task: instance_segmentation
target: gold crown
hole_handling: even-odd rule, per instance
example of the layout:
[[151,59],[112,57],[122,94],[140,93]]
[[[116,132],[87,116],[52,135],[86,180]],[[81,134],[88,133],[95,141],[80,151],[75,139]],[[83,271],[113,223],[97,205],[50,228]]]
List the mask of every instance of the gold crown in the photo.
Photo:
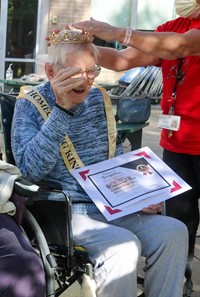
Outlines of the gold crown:
[[49,38],[51,45],[55,45],[65,43],[92,43],[93,37],[93,36],[91,33],[79,31],[77,30],[63,30],[59,32],[56,32],[54,31],[50,34]]

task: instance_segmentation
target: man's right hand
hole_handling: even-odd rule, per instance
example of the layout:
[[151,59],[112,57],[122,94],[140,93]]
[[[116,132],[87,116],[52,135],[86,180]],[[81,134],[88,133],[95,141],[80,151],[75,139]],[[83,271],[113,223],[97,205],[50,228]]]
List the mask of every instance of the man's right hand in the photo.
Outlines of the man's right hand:
[[[73,95],[69,93],[73,90],[77,88],[84,84],[85,78],[81,76],[79,77],[72,77],[80,73],[81,69],[80,67],[68,67],[59,69],[59,65],[55,65],[51,67],[57,68],[58,67],[57,73],[54,75],[50,81],[53,90],[55,94],[57,104],[66,109],[70,109],[74,105],[73,100]],[[56,71],[55,69],[54,72]]]

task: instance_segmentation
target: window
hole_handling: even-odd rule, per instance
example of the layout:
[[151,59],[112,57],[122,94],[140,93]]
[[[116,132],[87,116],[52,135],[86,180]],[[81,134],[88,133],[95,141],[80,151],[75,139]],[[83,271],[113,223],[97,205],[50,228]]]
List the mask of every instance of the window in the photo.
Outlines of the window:
[[[133,28],[133,16],[136,9],[137,0],[91,0],[91,14],[93,18],[99,20],[107,22],[115,26],[123,27],[132,26]],[[114,41],[106,42],[102,40],[95,37],[94,42],[96,45],[112,47],[113,48],[121,49],[124,47],[118,42]]]
[[[36,38],[37,24],[38,0],[9,0],[8,5],[7,29],[6,46],[6,61],[5,69],[7,69],[9,64],[13,62],[12,68],[14,73],[14,77],[20,77],[25,74],[34,73],[35,59]],[[27,61],[23,61],[24,58]]]

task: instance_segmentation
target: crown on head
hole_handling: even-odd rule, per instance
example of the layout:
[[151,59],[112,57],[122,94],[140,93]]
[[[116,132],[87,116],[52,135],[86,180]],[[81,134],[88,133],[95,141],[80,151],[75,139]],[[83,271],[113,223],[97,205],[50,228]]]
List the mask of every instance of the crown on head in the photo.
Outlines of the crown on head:
[[61,32],[54,31],[50,34],[49,38],[51,45],[55,45],[65,43],[92,43],[93,37],[93,36],[91,33],[79,31],[77,30],[68,30],[67,29],[60,31]]

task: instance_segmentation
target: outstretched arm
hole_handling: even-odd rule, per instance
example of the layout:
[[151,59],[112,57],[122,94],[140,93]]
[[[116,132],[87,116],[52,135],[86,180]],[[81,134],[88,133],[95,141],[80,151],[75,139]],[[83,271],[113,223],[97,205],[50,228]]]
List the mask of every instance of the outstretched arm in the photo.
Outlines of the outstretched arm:
[[[144,32],[133,30],[132,31],[128,46],[129,45],[132,49],[127,52],[128,49],[121,53],[119,53],[119,58],[125,59],[124,55],[125,56],[128,52],[132,57],[132,66],[140,66],[144,61],[143,66],[152,64],[156,64],[160,59],[166,59],[171,60],[183,57],[190,55],[200,55],[200,50],[199,46],[200,40],[200,31],[196,29],[193,29],[183,34],[172,32]],[[92,33],[99,38],[108,41],[112,40],[116,40],[123,44],[126,33],[126,29],[118,27],[112,26],[104,22],[97,21],[91,18],[90,20],[77,23],[73,24],[75,28]],[[111,52],[101,50],[102,55],[109,54],[109,58],[107,56],[107,60],[110,58],[112,59]],[[104,64],[106,62],[101,58]],[[113,51],[112,54],[117,55]]]
[[128,48],[123,50],[119,51],[115,49],[106,47],[98,47],[100,54],[98,58],[98,63],[103,67],[114,70],[115,71],[123,71],[132,68],[142,66],[146,66],[159,64],[161,59],[155,57],[151,55],[146,54],[138,50],[131,47]]
[[200,31],[197,29],[193,29],[183,34],[172,32],[142,32],[133,30],[131,39],[129,45],[146,53],[164,59],[172,60],[175,59],[193,55],[200,55],[200,50],[199,46],[200,40]]

